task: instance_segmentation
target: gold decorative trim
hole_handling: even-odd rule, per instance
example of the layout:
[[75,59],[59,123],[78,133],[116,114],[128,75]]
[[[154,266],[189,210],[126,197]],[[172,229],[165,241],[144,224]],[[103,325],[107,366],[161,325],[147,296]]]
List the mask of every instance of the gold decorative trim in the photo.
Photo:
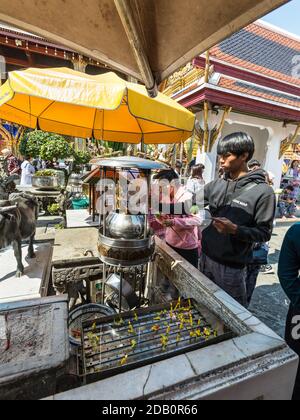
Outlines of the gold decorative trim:
[[298,136],[300,132],[300,122],[297,127],[294,134],[291,134],[281,142],[280,150],[279,155],[279,159],[281,159],[285,153],[286,152],[287,152],[290,146],[295,143]]
[[182,68],[167,79],[164,83],[163,88],[164,86],[163,93],[169,96],[173,95],[196,82],[202,78],[205,74],[205,70],[197,67],[194,67],[192,63],[188,63],[185,67]]

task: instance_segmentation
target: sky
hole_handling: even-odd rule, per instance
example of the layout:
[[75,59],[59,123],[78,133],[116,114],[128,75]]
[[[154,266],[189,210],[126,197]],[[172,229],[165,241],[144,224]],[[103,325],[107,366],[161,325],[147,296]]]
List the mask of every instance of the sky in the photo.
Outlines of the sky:
[[267,22],[277,26],[287,31],[295,34],[300,36],[300,0],[292,0],[291,2],[281,7],[263,18],[263,20]]

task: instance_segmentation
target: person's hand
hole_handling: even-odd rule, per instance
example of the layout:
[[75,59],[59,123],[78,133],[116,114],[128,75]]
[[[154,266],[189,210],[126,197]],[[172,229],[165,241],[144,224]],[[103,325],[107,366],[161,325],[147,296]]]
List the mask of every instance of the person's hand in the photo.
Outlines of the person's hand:
[[160,222],[160,223],[164,223],[163,222],[166,218],[167,216],[160,213],[157,213],[155,216],[156,220]]
[[[170,216],[161,214],[158,214],[154,217],[156,217],[157,222],[163,226],[164,227],[172,227],[174,224],[172,220],[171,221]],[[172,222],[173,224],[169,223]]]
[[171,228],[175,226],[175,224],[174,220],[168,219],[163,221],[163,226],[169,228]]
[[237,232],[238,226],[233,223],[229,220],[225,218],[214,218],[213,221],[213,225],[220,234],[230,234],[235,235]]

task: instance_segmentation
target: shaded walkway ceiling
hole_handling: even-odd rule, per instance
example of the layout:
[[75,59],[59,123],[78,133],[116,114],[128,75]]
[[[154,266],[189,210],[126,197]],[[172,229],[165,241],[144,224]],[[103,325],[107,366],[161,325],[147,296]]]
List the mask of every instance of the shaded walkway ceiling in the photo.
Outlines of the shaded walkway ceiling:
[[288,1],[286,0],[147,0],[50,0],[44,2],[22,0],[0,0],[0,20],[65,46],[109,65],[114,68],[143,81],[151,94],[155,96],[155,82],[160,82],[193,58],[248,24]]

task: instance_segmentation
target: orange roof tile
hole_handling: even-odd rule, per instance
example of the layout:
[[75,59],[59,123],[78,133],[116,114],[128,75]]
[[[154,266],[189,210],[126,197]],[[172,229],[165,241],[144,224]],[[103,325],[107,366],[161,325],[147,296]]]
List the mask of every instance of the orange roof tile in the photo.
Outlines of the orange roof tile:
[[272,90],[267,88],[252,84],[242,81],[224,77],[221,77],[217,87],[219,87],[233,91],[237,93],[246,94],[253,97],[253,99],[259,98],[274,102],[279,105],[283,105],[298,108],[300,109],[300,97],[298,98],[295,96]]

